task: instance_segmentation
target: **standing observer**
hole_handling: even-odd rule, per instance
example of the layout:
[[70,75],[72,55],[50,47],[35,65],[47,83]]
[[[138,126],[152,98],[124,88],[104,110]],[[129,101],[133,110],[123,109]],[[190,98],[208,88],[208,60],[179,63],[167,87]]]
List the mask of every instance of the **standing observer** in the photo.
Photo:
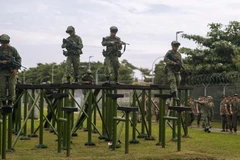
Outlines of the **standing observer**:
[[16,77],[18,73],[18,69],[20,69],[21,65],[21,58],[18,52],[14,47],[9,44],[10,42],[10,38],[8,35],[4,34],[3,33],[0,37],[0,44],[1,42],[0,51],[0,97],[2,105],[3,106],[7,106],[5,105],[11,106],[15,98],[15,97]]
[[67,39],[63,39],[63,43],[61,47],[67,49],[67,51],[63,51],[63,55],[67,57],[67,62],[66,60],[67,66],[66,71],[67,83],[70,83],[71,75],[71,67],[73,64],[73,68],[74,82],[77,83],[79,78],[79,72],[80,60],[80,56],[82,53],[83,43],[82,45],[82,40],[79,36],[75,34],[75,28],[72,26],[68,26],[66,32],[67,33],[70,35]]
[[180,83],[181,80],[180,71],[182,63],[182,58],[180,52],[178,52],[178,49],[180,45],[180,43],[176,41],[172,41],[171,43],[172,49],[167,52],[164,58],[164,62],[166,63],[165,72],[167,76],[168,80],[170,84],[170,88],[171,92],[172,95],[174,100],[179,100],[177,92],[178,91],[177,88]]
[[114,80],[116,84],[119,84],[118,80],[119,74],[119,70],[120,66],[118,58],[122,56],[121,52],[122,46],[123,44],[120,38],[116,36],[117,32],[118,32],[118,28],[114,26],[113,26],[111,27],[110,28],[110,36],[104,37],[102,41],[102,45],[105,46],[106,46],[106,50],[103,50],[103,56],[105,57],[104,64],[104,70],[106,79],[106,83],[108,83],[110,82],[111,66],[113,70]]

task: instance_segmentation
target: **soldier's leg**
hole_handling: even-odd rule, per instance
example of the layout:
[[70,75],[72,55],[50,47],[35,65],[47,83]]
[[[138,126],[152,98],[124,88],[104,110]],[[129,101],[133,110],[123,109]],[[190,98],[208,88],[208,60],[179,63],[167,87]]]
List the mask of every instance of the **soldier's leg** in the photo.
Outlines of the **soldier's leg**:
[[15,99],[16,84],[16,77],[12,75],[11,74],[8,78],[8,83],[7,81],[8,85],[7,83],[8,89],[8,105],[12,105],[12,103]]
[[200,122],[202,118],[201,117],[201,113],[199,113],[197,117],[197,122],[198,128],[200,126]]
[[68,56],[66,62],[66,71],[67,83],[70,83],[71,73],[72,57],[73,56]]
[[228,129],[229,129],[232,134],[232,116],[230,115],[228,115],[227,118]]
[[226,115],[223,115],[221,116],[222,120],[222,131],[225,131],[226,127],[225,121],[226,119]]
[[178,99],[177,90],[177,80],[179,80],[179,77],[176,77],[174,72],[173,72],[169,70],[167,74],[168,80],[170,84],[170,88],[171,92],[172,95],[174,100],[180,100]]
[[111,65],[113,68],[114,80],[117,84],[118,83],[119,71],[120,66],[119,62],[118,57],[114,56],[116,57],[111,58]]
[[237,114],[233,114],[232,117],[232,127],[235,133],[237,130]]
[[110,61],[109,57],[105,57],[104,62],[104,72],[105,74],[106,80],[109,84],[111,70],[110,67],[111,63],[110,65]]
[[176,85],[178,86],[179,85],[181,81],[181,77],[180,73],[175,73],[176,81]]
[[73,56],[73,61],[72,59],[73,65],[74,73],[73,71],[74,75],[74,81],[77,82],[78,82],[79,77],[79,73],[80,61],[80,57],[78,54],[77,56]]
[[6,101],[7,99],[6,94],[7,96],[6,85],[6,76],[4,76],[4,75],[0,73],[0,98],[2,105],[6,105]]

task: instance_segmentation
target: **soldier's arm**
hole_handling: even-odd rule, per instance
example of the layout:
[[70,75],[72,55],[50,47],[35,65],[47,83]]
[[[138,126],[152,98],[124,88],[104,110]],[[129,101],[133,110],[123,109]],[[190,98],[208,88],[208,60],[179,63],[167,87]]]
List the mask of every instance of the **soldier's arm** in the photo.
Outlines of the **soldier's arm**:
[[168,51],[165,56],[164,58],[164,62],[168,65],[173,65],[177,63],[169,59],[169,54],[172,54],[170,53],[172,52]]
[[106,37],[105,36],[102,40],[102,46],[107,46],[111,45],[111,41]]
[[[123,49],[122,48],[122,45],[124,44],[120,43],[119,45],[119,50]],[[121,42],[121,39],[119,38],[118,37],[119,41],[120,42]]]
[[19,66],[14,66],[17,67],[13,69],[18,69],[22,66],[21,65],[22,60],[18,52],[14,47],[13,50],[13,55],[17,64],[19,64]]
[[82,49],[83,47],[83,45],[81,37],[78,36],[78,38],[77,43],[76,43],[78,47]]
[[228,116],[229,114],[227,107],[227,104],[225,102],[224,107],[225,110],[227,114]]

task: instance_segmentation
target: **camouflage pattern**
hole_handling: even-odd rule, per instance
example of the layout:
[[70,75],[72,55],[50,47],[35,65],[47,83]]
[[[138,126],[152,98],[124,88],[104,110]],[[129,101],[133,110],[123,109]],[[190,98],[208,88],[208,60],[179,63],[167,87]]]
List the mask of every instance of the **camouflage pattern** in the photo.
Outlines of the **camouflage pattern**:
[[168,80],[170,84],[170,88],[172,93],[175,92],[177,92],[177,87],[180,83],[181,79],[180,72],[180,66],[178,65],[174,65],[174,61],[173,61],[169,59],[169,55],[172,54],[170,55],[176,59],[180,60],[182,63],[182,58],[180,53],[178,51],[170,50],[166,53],[166,54],[164,58],[164,62],[166,63],[166,67],[165,68]]
[[220,113],[222,120],[222,131],[226,131],[228,129],[227,124],[227,112],[225,108],[225,106],[226,100],[225,99],[221,101],[220,106]]
[[240,106],[240,100],[236,97],[234,95],[234,100],[233,98],[231,106],[232,116],[232,127],[235,133],[237,130],[237,124],[238,114]]
[[[122,56],[121,55],[122,44],[121,46],[118,42],[119,42],[122,40],[119,37],[115,36],[108,36],[104,38],[103,37],[102,44],[104,46],[106,46],[106,50],[103,50],[103,56],[105,57],[104,64],[104,69],[105,75],[106,77],[110,77],[111,71],[111,66],[113,70],[114,80],[116,81],[118,80],[120,64],[119,63],[118,57]],[[114,41],[118,43],[116,43],[112,44],[111,42]]]
[[[13,74],[13,70],[16,69],[20,69],[16,66],[13,66],[9,64],[4,64],[0,63],[0,100],[3,101],[9,100],[13,101],[15,98],[15,94],[16,78]],[[0,61],[4,60],[4,57],[9,56],[10,56],[14,57],[16,62],[20,64],[21,64],[21,58],[17,50],[13,47],[9,45],[5,48],[1,46],[0,49],[0,55],[1,59]],[[1,35],[1,39],[3,38]]]
[[230,131],[231,133],[232,131],[232,120],[231,105],[231,99],[228,98],[225,103],[225,109],[227,113],[227,122],[228,128]]
[[208,102],[205,100],[201,101],[198,101],[199,104],[202,104],[200,111],[201,117],[202,123],[203,121],[203,126],[206,132],[207,131],[211,128],[211,127],[209,123],[208,114],[211,107],[210,104],[210,102]]
[[[90,85],[94,84],[94,77],[89,73],[89,69],[87,72],[87,73],[82,76],[81,81],[82,84]],[[82,91],[85,97],[86,93],[87,95],[88,90],[89,89],[85,89]]]
[[76,48],[67,46],[67,44],[62,44],[62,48],[66,48],[67,50],[67,55],[66,53],[67,59],[66,64],[67,62],[66,72],[66,76],[69,77],[71,76],[71,68],[73,64],[73,74],[75,79],[78,79],[79,77],[80,58],[80,54],[82,54],[82,50],[83,46],[81,38],[77,35],[74,35],[76,34],[70,36],[66,39],[72,42],[77,45],[77,46],[81,48],[81,49]]

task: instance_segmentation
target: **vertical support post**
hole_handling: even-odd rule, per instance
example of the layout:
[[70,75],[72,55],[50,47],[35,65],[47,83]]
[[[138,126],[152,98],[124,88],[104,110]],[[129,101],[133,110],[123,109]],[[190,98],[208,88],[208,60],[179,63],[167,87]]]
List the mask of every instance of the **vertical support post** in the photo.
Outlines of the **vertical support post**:
[[[63,113],[61,109],[61,108],[63,105],[63,100],[62,98],[59,102],[58,104],[57,102],[57,112],[58,110],[57,114],[58,112],[57,119],[57,125],[58,139],[58,153],[61,153],[61,148],[62,150],[61,145],[63,132],[62,134],[62,124],[60,120],[61,117],[63,117]],[[60,92],[62,93],[62,89]]]
[[88,104],[88,116],[87,121],[88,137],[88,142],[84,144],[86,145],[84,146],[95,146],[95,143],[92,142],[92,126],[91,128],[92,122],[92,94],[93,94],[91,89],[89,89]]
[[40,90],[40,106],[39,104],[40,112],[40,119],[39,124],[40,122],[39,127],[39,144],[35,146],[37,147],[35,148],[47,148],[47,146],[43,144],[43,116],[44,112],[43,114],[44,110],[44,91],[42,90]]
[[[112,105],[113,105],[111,97],[107,97],[107,107],[106,105],[107,109],[107,115],[106,115],[107,117],[108,135],[107,139],[104,140],[108,141],[111,141],[112,139],[112,116],[113,118],[112,113]],[[107,89],[107,94],[111,94],[112,92],[112,90],[111,89]]]
[[[189,114],[186,110],[184,113],[185,115],[185,121],[184,136],[182,137],[186,138],[189,138],[188,131],[188,126],[189,118]],[[188,97],[189,93],[188,90],[185,90],[185,106],[187,106],[188,101]]]
[[8,144],[7,149],[8,147],[7,152],[14,152],[15,151],[12,147],[12,112],[8,114]]
[[145,134],[144,124],[145,120],[145,103],[146,105],[145,100],[145,95],[146,97],[145,92],[145,90],[142,90],[142,96],[141,100],[142,98],[141,109],[141,132],[138,136],[138,138],[143,138],[147,137],[147,134]]
[[[71,107],[75,107],[75,103],[74,99],[75,93],[75,89],[72,89],[72,94],[73,98],[71,100]],[[71,123],[70,127],[72,128],[74,125],[74,113],[70,115],[71,121],[71,122],[70,125]]]
[[181,149],[181,112],[176,113],[178,114],[178,121],[177,119],[178,123],[177,121],[178,125],[178,131],[177,144],[177,150],[180,151]]
[[22,122],[21,117],[21,111],[22,99],[20,98],[19,98],[17,106],[18,104],[18,106],[16,110],[15,117],[15,130],[14,128],[15,131],[16,136],[17,135],[21,127],[21,120]]
[[67,130],[66,129],[67,133],[66,138],[67,143],[66,144],[67,151],[66,154],[68,158],[70,155],[70,141],[71,135],[69,134],[71,134],[70,130],[71,126],[71,119],[72,117],[70,113],[68,113],[64,112],[66,113],[67,121],[65,124],[66,124]]
[[107,135],[106,127],[105,129],[107,119],[106,118],[106,90],[104,89],[102,89],[102,120],[103,118],[102,123],[102,135],[101,135],[97,138],[102,139],[106,139],[106,133]]
[[[2,155],[2,119],[0,119],[0,155]],[[0,114],[1,118],[3,117],[1,116]]]
[[148,136],[144,138],[146,139],[144,140],[154,140],[154,137],[152,135],[152,98],[151,89],[149,89],[148,92],[148,107],[147,105],[148,109],[148,118],[147,116],[148,120],[147,118],[148,122],[148,130],[149,128]]
[[[132,124],[133,122],[132,127],[132,140],[128,143],[132,144],[136,144],[140,142],[136,139],[136,132],[137,118],[137,114],[138,113],[134,112],[132,114]],[[133,90],[133,96],[132,103],[132,107],[136,107],[136,101],[137,95],[136,90]]]
[[[29,91],[25,90],[24,97],[24,120],[28,119],[27,118],[27,109],[28,105],[27,107],[28,103],[28,92]],[[19,139],[22,140],[29,140],[30,139],[27,135],[27,123],[25,123],[23,131],[23,136]]]
[[127,111],[125,112],[126,116],[126,120],[125,131],[125,137],[126,135],[125,140],[125,153],[126,155],[129,151],[129,143],[128,145],[129,141],[129,112]]
[[4,112],[2,115],[3,120],[2,127],[3,125],[2,130],[2,153],[1,151],[2,155],[2,159],[6,159],[6,132],[7,126],[6,128],[7,123],[6,125],[6,118],[7,116]]
[[[34,107],[36,106],[34,106],[31,112],[31,134],[27,135],[30,137],[37,137],[37,136],[34,132],[34,112],[36,108]],[[30,101],[32,102],[29,104],[33,105],[34,103],[35,95],[35,91],[33,88],[31,91],[31,95],[33,99],[34,100],[31,99]]]
[[[173,125],[172,132],[172,141],[177,142],[176,131],[176,121],[174,120],[172,120],[172,125],[173,123],[172,127]],[[172,116],[175,117],[176,117],[176,111],[174,110],[172,110]],[[173,106],[177,105],[176,104],[176,102],[174,99],[173,101]],[[180,98],[180,95],[179,96]]]
[[[163,124],[162,126],[163,122],[163,116],[162,112],[163,114],[162,109],[163,105],[163,101],[159,96],[159,101],[158,105],[159,109],[158,113],[159,119],[158,117],[159,121],[158,132],[159,133],[158,136],[158,143],[157,141],[156,145],[161,145],[162,143],[163,129],[162,130]],[[159,92],[160,96],[162,93],[162,89],[160,89]]]

